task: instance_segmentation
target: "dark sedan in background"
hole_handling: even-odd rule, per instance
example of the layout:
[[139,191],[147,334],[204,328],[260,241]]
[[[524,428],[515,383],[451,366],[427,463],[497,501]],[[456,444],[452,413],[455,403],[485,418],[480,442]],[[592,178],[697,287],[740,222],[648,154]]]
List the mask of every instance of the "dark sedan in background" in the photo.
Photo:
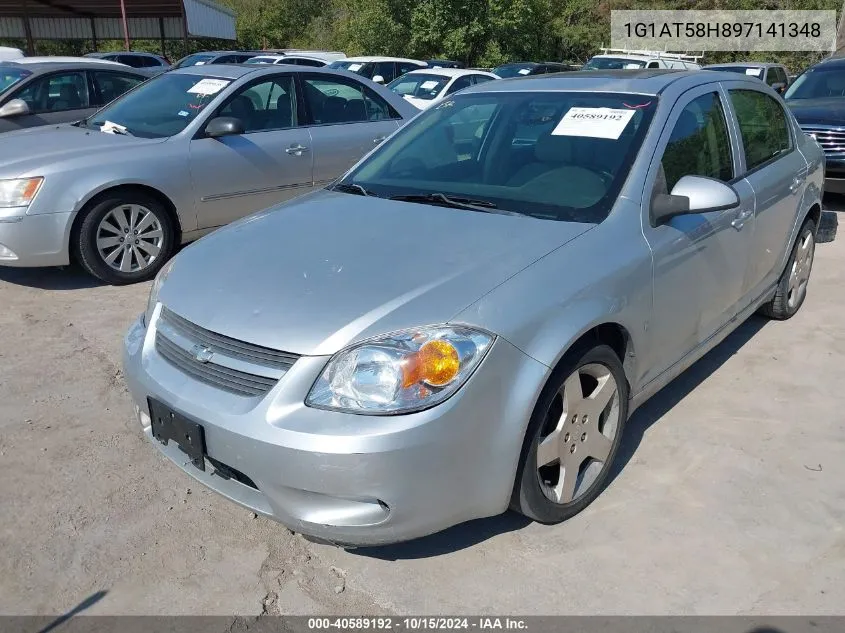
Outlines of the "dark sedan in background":
[[824,151],[826,160],[825,179],[825,192],[845,194],[845,58],[831,58],[823,61],[809,68],[796,79],[786,92],[784,97],[803,131],[816,139]]
[[72,122],[85,118],[156,73],[147,70],[119,66],[115,64],[91,60],[90,62],[17,64],[12,62],[0,63],[0,133],[44,125]]
[[491,71],[502,78],[506,78],[564,72],[568,72],[578,70],[573,65],[555,62],[515,62],[501,65]]
[[86,54],[85,57],[117,62],[135,68],[143,68],[155,71],[164,72],[170,69],[171,65],[167,59],[159,55],[147,52],[127,51],[118,51],[116,52],[95,52]]

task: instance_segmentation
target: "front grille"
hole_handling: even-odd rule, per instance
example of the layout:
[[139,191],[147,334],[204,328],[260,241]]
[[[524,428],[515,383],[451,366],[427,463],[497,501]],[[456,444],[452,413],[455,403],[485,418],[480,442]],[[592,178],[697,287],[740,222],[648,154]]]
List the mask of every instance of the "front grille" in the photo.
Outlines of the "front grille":
[[[299,356],[246,343],[202,328],[163,307],[156,328],[155,347],[160,356],[182,372],[198,380],[236,394],[253,397],[267,393],[297,360]],[[201,361],[199,351],[206,356]]]
[[817,125],[800,125],[805,134],[811,135],[815,138],[826,154],[838,154],[845,153],[845,126]]

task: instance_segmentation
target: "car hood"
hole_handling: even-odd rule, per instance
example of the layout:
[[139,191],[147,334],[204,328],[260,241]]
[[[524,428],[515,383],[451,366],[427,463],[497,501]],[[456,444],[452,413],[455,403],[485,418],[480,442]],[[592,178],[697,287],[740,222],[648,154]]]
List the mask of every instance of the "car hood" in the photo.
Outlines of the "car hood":
[[325,191],[321,191],[245,219],[209,235],[187,248],[177,257],[159,295],[161,302],[179,315],[211,331],[258,345],[304,355],[332,354],[354,341],[400,329],[447,322],[469,305],[546,254],[592,228],[592,224],[570,223],[485,213]]
[[802,99],[787,101],[787,104],[800,124],[845,124],[845,97],[831,97],[830,98],[808,99]]
[[92,152],[100,153],[115,151],[126,151],[127,147],[160,143],[167,139],[146,139],[105,133],[69,125],[45,126],[9,132],[0,135],[0,177],[15,177],[28,174],[50,165],[88,155]]

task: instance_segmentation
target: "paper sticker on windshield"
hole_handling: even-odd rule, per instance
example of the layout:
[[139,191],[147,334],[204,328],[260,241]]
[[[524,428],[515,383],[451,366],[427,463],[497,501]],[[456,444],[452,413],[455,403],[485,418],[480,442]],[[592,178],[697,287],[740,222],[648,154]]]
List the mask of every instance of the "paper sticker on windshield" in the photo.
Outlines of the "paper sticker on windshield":
[[226,80],[204,78],[187,91],[189,93],[207,96],[216,94],[225,88],[231,81]]
[[362,68],[363,64],[359,63],[353,63],[355,64],[351,64],[348,68],[349,71],[354,72],[358,71]]
[[754,77],[759,76],[760,72],[760,69],[754,68],[748,68],[745,70],[745,74],[747,75],[756,76]]
[[439,82],[436,80],[430,80],[432,81],[427,81],[423,82],[420,86],[422,90],[431,90],[437,87],[437,86]]
[[603,108],[572,107],[564,116],[559,123],[551,133],[553,135],[589,137],[611,139],[618,139],[634,114],[634,110]]
[[182,117],[186,117],[190,115],[190,112],[188,111],[182,110],[178,112],[178,116]]
[[641,65],[637,63],[627,63],[629,64],[625,64],[624,68],[627,69],[637,69],[641,68]]
[[530,73],[530,69],[522,68],[524,69],[521,69],[517,72],[521,75],[526,75]]

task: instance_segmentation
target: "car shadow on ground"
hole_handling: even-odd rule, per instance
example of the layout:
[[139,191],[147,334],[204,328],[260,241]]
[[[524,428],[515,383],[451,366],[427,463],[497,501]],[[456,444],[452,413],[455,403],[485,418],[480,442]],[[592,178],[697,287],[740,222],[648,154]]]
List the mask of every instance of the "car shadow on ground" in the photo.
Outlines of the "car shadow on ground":
[[88,274],[79,267],[71,265],[66,267],[32,268],[20,268],[0,267],[0,282],[4,282],[17,285],[46,290],[75,290],[96,288],[106,284]]
[[[648,429],[660,419],[735,354],[768,323],[768,319],[757,316],[753,316],[734,331],[719,345],[708,353],[638,409],[627,422],[619,452],[610,473],[607,485],[611,485],[634,455]],[[358,548],[351,551],[355,554],[383,560],[413,559],[428,558],[455,552],[475,545],[501,534],[522,529],[532,522],[528,519],[511,511],[498,516],[470,521],[429,536],[390,546]]]
[[[38,633],[48,633],[64,624],[73,617],[78,615],[101,600],[108,592],[103,590],[95,593],[90,596],[66,613],[50,621],[44,626],[38,630]],[[47,619],[43,617],[36,620],[38,623]]]

